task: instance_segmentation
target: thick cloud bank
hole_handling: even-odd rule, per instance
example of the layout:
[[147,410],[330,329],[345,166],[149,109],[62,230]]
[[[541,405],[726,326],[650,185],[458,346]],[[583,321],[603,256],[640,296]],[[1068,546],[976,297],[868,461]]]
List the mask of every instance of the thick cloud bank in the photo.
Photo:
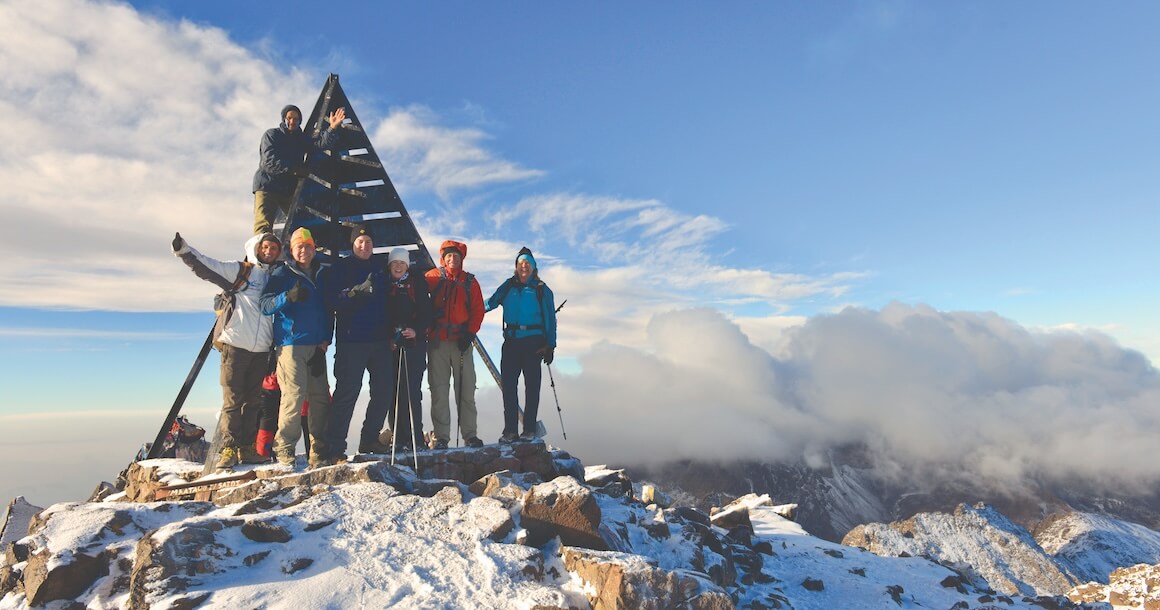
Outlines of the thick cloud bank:
[[776,356],[758,347],[735,324],[714,310],[698,309],[655,315],[649,326],[650,352],[604,343],[581,358],[582,375],[557,380],[561,395],[567,398],[571,447],[579,455],[597,455],[611,463],[636,463],[691,458],[815,459],[827,448],[858,442],[869,445],[881,471],[901,476],[982,477],[991,482],[1018,484],[1026,479],[1067,480],[1076,477],[1122,489],[1154,484],[1160,477],[1160,463],[1150,458],[1160,434],[1160,378],[1145,357],[1098,333],[1034,332],[992,313],[940,312],[927,307],[893,304],[880,311],[853,308],[809,319],[804,325],[783,331],[782,348]]

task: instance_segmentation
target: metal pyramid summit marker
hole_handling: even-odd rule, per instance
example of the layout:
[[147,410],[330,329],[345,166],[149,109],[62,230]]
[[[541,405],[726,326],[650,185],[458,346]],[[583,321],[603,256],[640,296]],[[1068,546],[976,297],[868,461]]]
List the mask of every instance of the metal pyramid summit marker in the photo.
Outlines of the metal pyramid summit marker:
[[374,255],[384,255],[397,246],[407,248],[418,273],[434,267],[434,262],[376,152],[365,130],[341,86],[337,75],[330,74],[304,127],[307,134],[316,135],[326,126],[327,117],[338,108],[345,108],[346,117],[341,125],[338,143],[331,151],[312,153],[307,160],[308,176],[299,180],[288,216],[282,224],[275,227],[285,244],[292,231],[300,227],[309,227],[322,256],[330,260],[349,253],[351,227],[358,224],[366,228],[375,243]]

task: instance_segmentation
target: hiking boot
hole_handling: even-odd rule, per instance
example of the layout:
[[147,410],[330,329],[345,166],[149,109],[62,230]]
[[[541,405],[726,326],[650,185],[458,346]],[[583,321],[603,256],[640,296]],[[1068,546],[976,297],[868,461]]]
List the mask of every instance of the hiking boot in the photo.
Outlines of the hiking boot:
[[295,466],[296,461],[296,457],[294,453],[288,452],[279,451],[275,453],[278,463],[285,465],[291,466]]
[[334,465],[335,461],[331,458],[322,456],[316,453],[312,452],[309,455],[308,464],[311,469],[319,468]]
[[483,441],[477,437],[472,437],[465,440],[465,445],[470,448],[480,448],[484,446]]
[[391,452],[391,445],[377,440],[370,439],[359,442],[359,453],[366,454],[387,454]]
[[511,444],[519,440],[519,436],[514,433],[503,433],[499,439],[498,443],[505,444]]
[[521,434],[519,438],[520,442],[535,442],[538,438],[534,432],[528,431]]
[[443,450],[448,448],[448,441],[445,439],[437,439],[434,444],[433,449],[438,450]]
[[239,454],[239,461],[244,464],[262,464],[270,462],[270,458],[260,455],[254,447],[249,445],[244,445],[238,448]]
[[217,464],[215,469],[222,470],[229,469],[237,465],[240,462],[239,449],[235,447],[222,447]]

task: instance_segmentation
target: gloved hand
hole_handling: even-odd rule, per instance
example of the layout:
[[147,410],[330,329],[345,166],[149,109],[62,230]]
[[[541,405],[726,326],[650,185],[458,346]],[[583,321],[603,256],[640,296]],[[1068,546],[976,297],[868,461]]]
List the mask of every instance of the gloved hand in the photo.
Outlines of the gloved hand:
[[308,370],[311,376],[316,377],[324,375],[326,371],[325,364],[325,352],[319,347],[312,356],[307,361]]
[[351,287],[346,290],[345,293],[347,297],[356,298],[369,296],[373,293],[372,274],[368,274],[367,278],[361,283]]
[[542,349],[542,358],[545,364],[549,365],[553,363],[554,357],[554,348],[549,346]]
[[298,302],[306,299],[309,294],[308,289],[305,288],[299,280],[286,294],[288,301],[293,302]]
[[176,232],[174,238],[172,242],[172,248],[174,252],[178,252],[182,250],[185,244],[185,240],[181,237],[179,232]]
[[471,333],[464,333],[459,337],[458,342],[458,347],[461,352],[465,352],[471,348],[473,340],[475,335]]

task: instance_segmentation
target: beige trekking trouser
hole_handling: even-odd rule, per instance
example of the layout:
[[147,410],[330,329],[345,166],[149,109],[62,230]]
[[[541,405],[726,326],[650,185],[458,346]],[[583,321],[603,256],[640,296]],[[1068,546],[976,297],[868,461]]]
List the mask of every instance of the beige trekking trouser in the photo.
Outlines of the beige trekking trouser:
[[277,376],[281,392],[280,407],[277,432],[275,436],[274,447],[276,455],[293,454],[302,435],[301,411],[304,400],[309,400],[308,421],[312,453],[328,457],[329,449],[326,445],[327,420],[330,404],[330,396],[325,365],[326,358],[322,357],[323,366],[321,375],[311,377],[307,362],[315,353],[319,345],[291,345],[277,347]]

